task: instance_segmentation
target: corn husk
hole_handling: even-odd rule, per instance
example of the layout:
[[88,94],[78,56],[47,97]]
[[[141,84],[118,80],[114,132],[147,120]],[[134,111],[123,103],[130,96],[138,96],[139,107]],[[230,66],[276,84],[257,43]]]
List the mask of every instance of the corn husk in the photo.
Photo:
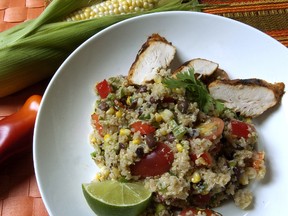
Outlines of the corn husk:
[[202,6],[195,0],[184,3],[180,0],[160,0],[161,4],[149,11],[139,12],[131,14],[107,16],[81,21],[61,21],[65,17],[77,9],[91,5],[100,2],[93,0],[53,0],[39,17],[34,20],[28,21],[3,32],[0,35],[0,97],[6,96],[52,76],[67,57],[82,43],[90,37],[101,30],[120,21],[147,13],[153,13],[162,11],[183,10],[187,10],[200,11]]

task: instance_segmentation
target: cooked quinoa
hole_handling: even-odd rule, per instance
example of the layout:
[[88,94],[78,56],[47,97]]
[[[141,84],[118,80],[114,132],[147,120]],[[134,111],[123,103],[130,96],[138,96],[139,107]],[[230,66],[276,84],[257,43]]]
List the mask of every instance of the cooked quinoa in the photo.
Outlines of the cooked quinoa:
[[[91,142],[95,150],[91,155],[101,171],[96,174],[96,181],[104,181],[110,179],[122,181],[143,181],[146,188],[153,192],[153,200],[150,207],[144,214],[149,215],[173,215],[177,212],[188,207],[207,208],[213,208],[219,206],[226,200],[233,200],[237,206],[243,209],[247,208],[253,201],[253,195],[247,188],[248,184],[255,179],[262,179],[265,175],[264,152],[257,151],[257,132],[250,119],[246,119],[226,108],[219,116],[212,116],[200,110],[196,102],[188,100],[185,88],[169,89],[162,81],[167,77],[171,77],[170,70],[161,70],[153,82],[143,85],[130,85],[125,76],[119,76],[107,78],[107,83],[109,91],[107,96],[96,100],[95,107],[91,119],[94,130],[91,136]],[[158,145],[165,145],[169,151],[167,158],[168,168],[162,172],[144,175],[137,171],[135,165],[152,153],[157,151]],[[236,124],[244,127],[244,134],[236,134],[232,131]],[[139,122],[147,126],[140,129],[134,126]],[[198,215],[207,215],[200,211]],[[143,128],[149,132],[142,132]]]

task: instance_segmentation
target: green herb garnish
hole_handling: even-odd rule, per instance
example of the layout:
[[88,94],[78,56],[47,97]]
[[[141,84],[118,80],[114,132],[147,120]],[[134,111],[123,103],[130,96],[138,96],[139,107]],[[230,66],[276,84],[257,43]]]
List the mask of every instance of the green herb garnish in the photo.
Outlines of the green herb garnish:
[[209,93],[204,83],[197,79],[195,77],[193,68],[191,68],[187,71],[185,71],[177,74],[175,78],[173,77],[166,78],[163,80],[163,84],[172,89],[175,88],[185,88],[186,90],[186,96],[188,100],[192,101],[197,102],[198,105],[200,110],[207,114],[211,113],[211,112],[215,114],[213,115],[218,115],[223,112],[224,108],[224,107],[223,103],[214,99]]

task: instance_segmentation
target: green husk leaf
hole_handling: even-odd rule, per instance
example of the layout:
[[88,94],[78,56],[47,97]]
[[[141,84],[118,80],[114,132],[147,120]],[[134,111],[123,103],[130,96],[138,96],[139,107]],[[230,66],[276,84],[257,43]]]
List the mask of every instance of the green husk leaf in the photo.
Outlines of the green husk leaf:
[[80,21],[61,21],[72,12],[78,9],[100,1],[64,0],[53,0],[41,15],[34,20],[20,24],[15,27],[1,33],[0,34],[0,97],[8,95],[52,76],[63,62],[79,45],[99,31],[109,26],[126,19],[144,14],[151,13],[176,10],[199,11],[202,6],[196,0],[188,1],[184,3],[180,0],[162,0],[157,7],[149,11],[140,12],[131,14],[109,16]]

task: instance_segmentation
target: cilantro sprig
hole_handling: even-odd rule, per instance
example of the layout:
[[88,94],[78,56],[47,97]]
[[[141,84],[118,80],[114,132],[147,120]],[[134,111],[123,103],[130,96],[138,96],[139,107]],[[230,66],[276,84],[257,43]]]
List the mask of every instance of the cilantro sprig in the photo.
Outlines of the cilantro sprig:
[[196,78],[195,77],[193,67],[188,70],[180,73],[177,73],[176,77],[168,77],[163,80],[163,84],[167,86],[167,87],[171,89],[176,88],[185,88],[186,90],[186,96],[188,100],[195,102],[197,102],[198,105],[200,110],[207,114],[209,114],[213,113],[215,115],[219,115],[224,109],[224,104],[219,101],[214,99],[209,93],[207,88],[203,82]]

